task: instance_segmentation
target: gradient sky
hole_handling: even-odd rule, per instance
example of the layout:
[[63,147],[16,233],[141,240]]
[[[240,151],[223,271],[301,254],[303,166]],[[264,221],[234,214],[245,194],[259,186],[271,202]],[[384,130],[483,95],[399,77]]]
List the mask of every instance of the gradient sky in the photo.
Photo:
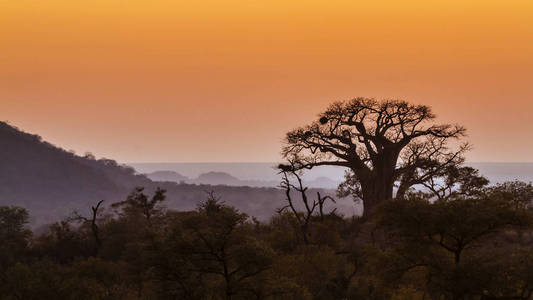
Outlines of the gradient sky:
[[53,143],[81,154],[87,151],[124,162],[277,161],[284,132],[310,121],[331,102],[357,96],[402,98],[413,102],[431,105],[442,121],[466,125],[473,148],[468,157],[469,161],[533,161],[533,1],[335,1],[255,1],[251,0],[229,1],[124,0],[60,1],[0,0],[0,119],[42,136]]

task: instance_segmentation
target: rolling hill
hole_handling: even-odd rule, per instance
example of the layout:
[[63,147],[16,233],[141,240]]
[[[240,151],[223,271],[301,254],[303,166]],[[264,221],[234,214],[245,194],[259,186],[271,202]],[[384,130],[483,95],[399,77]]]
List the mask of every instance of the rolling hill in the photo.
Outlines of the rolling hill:
[[[29,209],[33,226],[54,222],[69,215],[74,210],[88,212],[90,206],[102,199],[107,205],[124,199],[136,186],[144,186],[149,193],[158,186],[167,190],[166,207],[182,210],[194,209],[199,202],[206,198],[205,192],[213,190],[228,204],[232,205],[244,212],[264,220],[274,214],[276,208],[283,205],[284,195],[280,189],[269,187],[248,187],[221,185],[191,184],[171,182],[155,182],[143,175],[139,174],[132,168],[109,159],[96,159],[91,155],[79,156],[64,150],[45,141],[40,136],[27,133],[4,122],[0,122],[0,205],[17,205]],[[352,201],[346,200],[339,204],[339,210],[349,214],[354,212]],[[317,190],[310,189],[308,194],[315,195]],[[333,191],[321,190],[332,195]]]

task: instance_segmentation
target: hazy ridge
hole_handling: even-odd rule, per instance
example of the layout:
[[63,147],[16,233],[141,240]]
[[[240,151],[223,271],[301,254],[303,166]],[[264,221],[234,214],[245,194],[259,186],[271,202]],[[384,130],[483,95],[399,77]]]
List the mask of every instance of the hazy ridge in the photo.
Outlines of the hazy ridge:
[[[128,163],[140,173],[152,173],[158,171],[168,171],[175,172],[187,178],[193,182],[201,175],[211,172],[221,172],[226,173],[234,177],[239,181],[231,185],[249,185],[252,180],[252,186],[273,186],[279,182],[279,176],[275,168],[278,163],[274,162],[268,163],[263,162],[259,163],[237,163]],[[526,182],[533,182],[533,163],[470,162],[466,164],[480,170],[481,174],[488,178],[493,184],[508,181],[518,180]],[[342,182],[344,171],[342,168],[326,166],[306,171],[304,176],[309,186],[318,186],[323,181],[328,179],[332,182]],[[201,181],[196,181],[196,183],[201,183]]]

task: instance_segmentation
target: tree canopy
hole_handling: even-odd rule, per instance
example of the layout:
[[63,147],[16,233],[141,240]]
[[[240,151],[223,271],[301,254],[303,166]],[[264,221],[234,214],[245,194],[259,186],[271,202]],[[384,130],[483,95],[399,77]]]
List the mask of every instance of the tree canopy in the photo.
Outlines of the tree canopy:
[[454,150],[451,141],[465,137],[465,130],[463,126],[446,124],[434,124],[435,116],[430,107],[423,105],[414,105],[402,100],[387,100],[379,101],[368,98],[356,98],[343,102],[335,102],[319,115],[317,120],[306,126],[298,128],[287,133],[282,153],[295,169],[308,169],[324,165],[344,167],[349,171],[347,176],[353,192],[359,196],[363,202],[366,214],[370,214],[379,203],[393,198],[393,189],[396,182],[397,186],[396,198],[403,198],[410,188],[418,184],[427,184],[430,180],[448,173],[451,168],[457,168],[464,161],[463,154],[470,146],[466,143],[460,143]]

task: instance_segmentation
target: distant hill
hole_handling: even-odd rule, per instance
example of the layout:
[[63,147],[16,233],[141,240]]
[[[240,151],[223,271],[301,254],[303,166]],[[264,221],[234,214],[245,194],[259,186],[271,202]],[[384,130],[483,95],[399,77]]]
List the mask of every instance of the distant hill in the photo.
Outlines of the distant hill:
[[[192,179],[174,171],[156,171],[145,175],[153,181],[163,182],[167,181],[181,183],[213,185],[243,186],[254,187],[278,187],[280,183],[280,180],[246,180],[240,179],[226,172],[209,172],[200,174],[197,178]],[[311,180],[304,180],[304,184],[307,186],[317,188],[336,189],[341,182],[333,180],[327,177],[322,176]]]
[[[137,174],[134,169],[109,159],[95,159],[91,154],[83,157],[71,153],[42,140],[40,136],[24,132],[4,122],[0,122],[0,205],[15,205],[27,208],[30,212],[33,226],[57,221],[68,215],[75,209],[87,213],[91,205],[103,199],[106,205],[122,200],[137,186],[143,186],[150,192],[159,186],[167,190],[166,207],[181,210],[192,209],[206,197],[206,191],[215,191],[228,204],[235,206],[240,210],[261,219],[266,219],[275,213],[275,209],[283,205],[284,201],[283,192],[276,188],[263,188],[220,185],[193,184],[170,182],[154,182],[144,175]],[[227,183],[237,179],[228,174],[209,173],[201,177],[208,180],[220,180]],[[338,210],[350,215],[356,211],[351,200],[340,201]],[[180,181],[180,174],[160,172],[154,176],[170,176],[175,179],[170,181]],[[309,194],[314,195],[317,191],[310,189]],[[327,191],[322,193],[333,194],[333,190]]]
[[[280,178],[275,167],[277,162],[263,163],[252,163],[254,162],[240,163],[234,163],[128,163],[140,173],[148,173],[160,170],[165,170],[174,171],[190,178],[197,178],[200,174],[213,171],[218,172],[224,172],[249,183],[250,186],[276,186],[279,182]],[[526,182],[533,182],[533,162],[518,162],[514,163],[496,162],[467,162],[466,165],[479,169],[480,173],[493,183],[500,183],[506,181],[518,180]],[[332,166],[323,166],[310,170],[306,170],[303,178],[307,185],[313,187],[328,188],[332,188],[342,181],[346,169]]]
[[322,176],[311,180],[305,181],[304,181],[307,186],[319,188],[325,188],[336,189],[342,181],[336,181],[329,178],[329,177]]
[[165,181],[178,182],[178,183],[183,181],[185,182],[190,180],[191,179],[178,173],[173,171],[157,171],[150,173],[146,174],[146,176],[150,179],[154,181]]
[[227,173],[223,172],[210,172],[202,174],[196,180],[205,184],[216,185],[220,184],[227,185],[234,185],[238,183],[239,183],[239,179]]

